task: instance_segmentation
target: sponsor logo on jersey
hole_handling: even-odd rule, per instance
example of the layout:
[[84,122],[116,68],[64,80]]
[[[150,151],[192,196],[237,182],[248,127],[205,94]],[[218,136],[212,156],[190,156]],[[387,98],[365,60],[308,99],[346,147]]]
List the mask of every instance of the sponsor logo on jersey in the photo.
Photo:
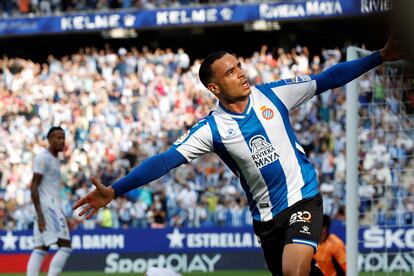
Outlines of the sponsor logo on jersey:
[[311,234],[309,230],[310,230],[308,226],[302,226],[302,230],[299,232],[301,233],[310,235]]
[[294,213],[291,215],[289,225],[290,225],[297,222],[310,222],[312,217],[310,212],[306,211],[299,211],[295,213]]
[[249,144],[252,152],[252,158],[255,163],[256,167],[261,168],[278,160],[279,156],[276,152],[276,150],[271,143],[268,143],[265,138],[261,135],[257,135],[252,138],[251,139]]
[[230,128],[226,130],[226,136],[225,138],[227,139],[235,136],[236,135],[236,131],[232,128]]

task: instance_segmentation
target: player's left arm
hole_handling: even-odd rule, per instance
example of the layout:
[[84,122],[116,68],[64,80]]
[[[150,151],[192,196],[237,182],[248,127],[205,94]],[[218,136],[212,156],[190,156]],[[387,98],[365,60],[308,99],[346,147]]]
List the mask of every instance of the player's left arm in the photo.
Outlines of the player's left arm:
[[387,61],[394,61],[402,58],[403,56],[399,41],[394,38],[391,34],[386,44],[383,48],[367,56],[352,61],[344,62],[338,64],[317,75],[311,77],[317,82],[317,88],[315,94],[319,94],[327,90],[336,88],[342,86],[383,63]]

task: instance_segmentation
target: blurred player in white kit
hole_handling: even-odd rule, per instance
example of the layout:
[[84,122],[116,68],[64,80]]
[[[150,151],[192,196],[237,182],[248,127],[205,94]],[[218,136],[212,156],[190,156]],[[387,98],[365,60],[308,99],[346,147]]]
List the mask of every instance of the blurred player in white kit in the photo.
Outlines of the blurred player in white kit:
[[60,162],[58,158],[58,153],[64,150],[65,142],[65,135],[64,130],[60,127],[53,127],[48,131],[47,136],[49,147],[36,156],[33,163],[33,176],[31,184],[31,196],[36,212],[34,227],[34,247],[27,265],[27,276],[39,276],[41,265],[43,260],[51,244],[57,244],[59,248],[52,259],[47,276],[56,276],[61,273],[66,262],[72,251],[71,246],[68,223],[65,217],[60,204],[59,192],[61,183],[60,166]]

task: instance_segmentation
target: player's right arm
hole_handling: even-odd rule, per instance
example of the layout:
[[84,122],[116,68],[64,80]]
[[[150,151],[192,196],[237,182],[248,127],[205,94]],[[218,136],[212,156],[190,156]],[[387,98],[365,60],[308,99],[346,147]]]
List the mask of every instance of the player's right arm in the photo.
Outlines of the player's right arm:
[[134,189],[142,186],[152,181],[161,177],[177,166],[184,164],[208,152],[212,152],[212,137],[210,128],[204,120],[204,122],[200,122],[178,139],[170,149],[160,154],[151,157],[147,159],[134,169],[127,175],[116,182],[111,187],[106,187],[95,178],[92,178],[92,182],[96,189],[89,193],[84,197],[78,200],[73,207],[74,210],[83,205],[87,206],[78,214],[82,216],[86,214],[86,219],[90,218],[102,207],[106,205],[115,198]]
[[106,187],[96,178],[91,178],[92,184],[97,188],[84,197],[78,200],[73,207],[74,210],[83,205],[87,205],[79,214],[80,217],[86,214],[86,219],[91,218],[100,208],[105,206],[115,198],[129,191],[142,186],[152,181],[161,177],[174,168],[186,162],[186,160],[176,149],[171,149],[163,153],[153,156],[147,159],[134,169],[127,175],[118,180],[111,186]]
[[46,225],[42,209],[40,203],[39,191],[39,187],[43,178],[43,175],[47,168],[47,162],[41,156],[37,156],[34,161],[33,166],[33,175],[30,188],[31,193],[31,197],[36,211],[39,230],[42,233],[45,229]]

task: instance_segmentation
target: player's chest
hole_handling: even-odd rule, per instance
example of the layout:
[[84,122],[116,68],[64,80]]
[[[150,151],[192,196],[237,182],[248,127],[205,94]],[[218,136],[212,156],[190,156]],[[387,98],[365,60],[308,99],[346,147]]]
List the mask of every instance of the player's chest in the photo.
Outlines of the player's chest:
[[258,160],[263,163],[272,162],[278,159],[283,152],[283,148],[289,145],[287,140],[282,137],[287,137],[283,120],[277,119],[278,113],[272,110],[265,114],[266,118],[260,118],[262,115],[260,111],[243,120],[229,120],[218,127],[218,134],[219,138],[216,142],[221,144],[223,149],[236,159],[249,160]]
[[59,178],[60,176],[60,162],[57,160],[51,160],[48,167],[47,172],[46,172],[49,177],[54,178]]
[[274,137],[278,136],[280,131],[286,132],[284,120],[276,108],[273,105],[269,106],[264,105],[253,108],[248,115],[230,118],[228,117],[222,117],[217,120],[217,130],[219,139],[225,144],[234,144],[245,143],[259,136],[266,137],[266,141]]

